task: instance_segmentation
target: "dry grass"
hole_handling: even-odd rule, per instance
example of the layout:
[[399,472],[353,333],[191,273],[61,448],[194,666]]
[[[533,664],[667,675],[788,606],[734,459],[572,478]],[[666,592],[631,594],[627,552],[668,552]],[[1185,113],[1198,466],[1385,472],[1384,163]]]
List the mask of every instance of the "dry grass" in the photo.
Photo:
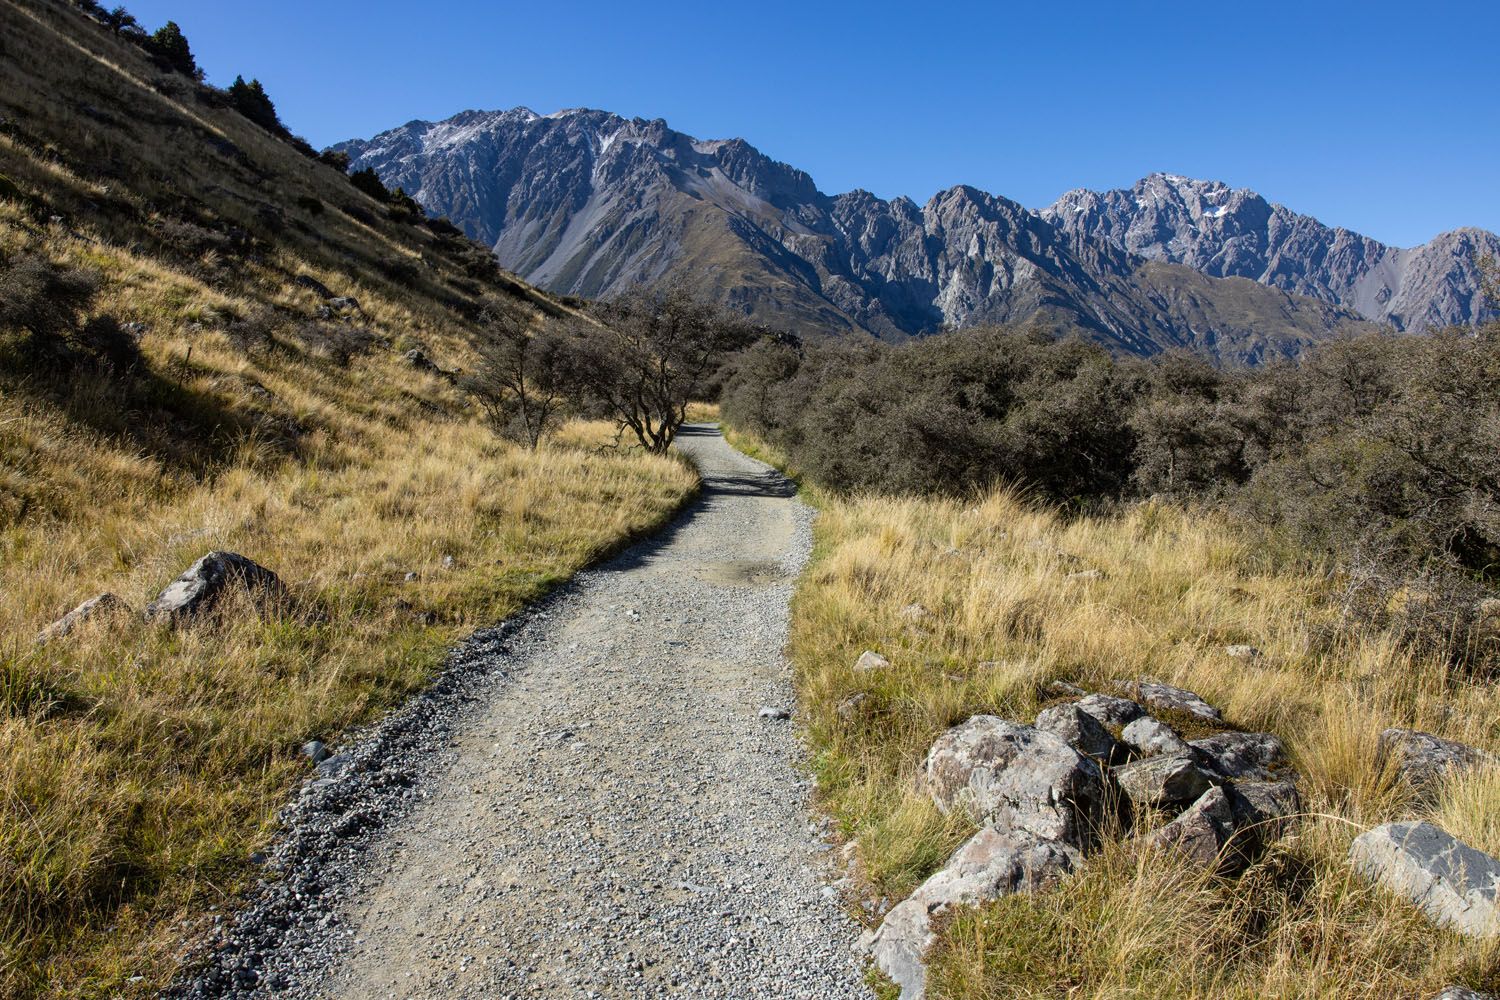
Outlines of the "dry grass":
[[[535,453],[498,441],[448,378],[407,365],[401,353],[416,345],[450,373],[474,360],[476,299],[496,295],[536,319],[556,303],[506,277],[471,273],[472,250],[392,219],[333,170],[293,151],[52,0],[0,3],[7,57],[0,70],[0,267],[22,253],[96,274],[101,289],[89,313],[145,326],[140,363],[129,371],[38,364],[21,331],[0,329],[0,997],[146,996],[166,983],[185,942],[256,873],[248,856],[273,834],[275,810],[309,771],[296,749],[313,736],[332,743],[425,683],[447,649],[470,628],[500,619],[591,561],[666,520],[697,487],[686,465],[617,446],[606,424],[570,423]],[[91,595],[110,590],[138,609],[195,559],[213,548],[237,550],[280,574],[293,598],[269,611],[231,602],[210,619],[179,628],[132,618],[94,624],[39,648],[31,641],[40,628]],[[305,274],[360,302],[360,314],[344,319],[318,315],[324,299],[293,279]],[[225,240],[225,249],[194,249],[194,240]]]
[[[1500,776],[1483,773],[1452,781],[1434,807],[1415,804],[1374,755],[1380,729],[1406,724],[1496,750],[1500,745],[1500,697],[1491,686],[1450,675],[1440,663],[1413,660],[1389,635],[1350,633],[1330,610],[1327,578],[1269,549],[1218,515],[1147,503],[1111,516],[1066,520],[998,491],[966,505],[952,501],[822,497],[817,558],[795,598],[792,650],[823,800],[858,848],[859,870],[870,895],[889,904],[903,897],[971,831],[933,808],[916,783],[925,751],[942,730],[980,711],[1029,721],[1042,703],[1041,686],[1053,678],[1101,689],[1111,680],[1147,676],[1192,688],[1223,709],[1228,724],[1281,735],[1302,774],[1305,804],[1313,815],[1238,882],[1194,876],[1165,858],[1111,846],[1057,892],[1009,900],[957,916],[935,958],[932,994],[941,997],[1272,997],[1409,998],[1451,983],[1500,980],[1500,949],[1433,929],[1410,907],[1352,877],[1343,857],[1360,829],[1390,819],[1424,814],[1477,846],[1500,851]],[[855,675],[852,662],[867,647],[890,657],[893,670]],[[1225,645],[1251,643],[1265,653],[1258,661],[1230,659]],[[836,707],[855,692],[867,696],[850,718]]]

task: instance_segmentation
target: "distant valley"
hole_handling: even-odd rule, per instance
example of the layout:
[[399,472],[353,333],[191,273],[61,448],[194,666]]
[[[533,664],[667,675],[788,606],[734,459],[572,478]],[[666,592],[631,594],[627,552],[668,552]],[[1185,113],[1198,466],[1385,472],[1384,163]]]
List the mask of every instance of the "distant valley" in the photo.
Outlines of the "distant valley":
[[1475,258],[1500,252],[1500,238],[1480,230],[1457,230],[1411,250],[1390,247],[1216,183],[1155,173],[1122,192],[1071,191],[1040,212],[965,185],[940,192],[922,206],[905,197],[886,201],[860,189],[833,197],[820,192],[808,174],[769,158],[741,139],[702,141],[670,129],[664,121],[628,120],[603,111],[571,110],[545,116],[520,108],[502,112],[465,112],[441,123],[418,122],[335,147],[491,247],[504,267],[553,292],[596,298],[671,279],[761,321],[807,335],[865,334],[891,341],[974,324],[1036,322],[1099,342],[1117,353],[1148,355],[1183,347],[1227,363],[1252,363],[1295,354],[1317,340],[1387,324],[1401,331],[1484,321]]

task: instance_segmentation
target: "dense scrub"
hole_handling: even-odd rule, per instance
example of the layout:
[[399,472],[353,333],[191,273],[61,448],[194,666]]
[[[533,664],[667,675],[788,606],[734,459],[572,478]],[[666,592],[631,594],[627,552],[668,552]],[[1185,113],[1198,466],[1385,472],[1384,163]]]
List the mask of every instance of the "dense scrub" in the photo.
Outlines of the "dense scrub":
[[1225,506],[1272,530],[1272,536],[1346,570],[1343,604],[1352,615],[1384,627],[1398,624],[1412,641],[1443,648],[1463,663],[1484,663],[1494,652],[1483,636],[1484,597],[1500,553],[1500,328],[1416,337],[1366,337],[1330,342],[1297,361],[1231,373],[1186,356],[1116,362],[1099,349],[1074,341],[1056,342],[1042,331],[972,330],[897,347],[764,341],[737,359],[722,400],[728,420],[768,441],[815,481],[834,490],[961,496],[999,482],[1076,511],[1149,496]]

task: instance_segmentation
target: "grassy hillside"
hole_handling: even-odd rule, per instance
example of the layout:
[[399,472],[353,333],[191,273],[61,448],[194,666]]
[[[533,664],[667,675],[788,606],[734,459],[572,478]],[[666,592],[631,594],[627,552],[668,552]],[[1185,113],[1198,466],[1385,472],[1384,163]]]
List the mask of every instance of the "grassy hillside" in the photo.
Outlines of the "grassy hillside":
[[[566,308],[494,268],[484,250],[357,191],[344,175],[224,107],[222,96],[170,71],[63,3],[0,3],[0,307],[21,318],[0,330],[0,996],[146,996],[173,974],[184,938],[256,873],[248,856],[274,832],[273,811],[310,769],[296,749],[310,737],[332,742],[421,685],[461,633],[504,616],[604,552],[664,521],[695,488],[695,475],[680,463],[602,447],[612,436],[603,424],[572,424],[534,453],[498,440],[450,377],[473,362],[482,302],[535,318]],[[233,602],[185,628],[119,615],[38,647],[37,631],[84,599],[109,590],[138,610],[192,561],[213,548],[239,551],[280,574],[292,596],[270,611]],[[409,350],[419,349],[442,370],[411,364]]]
[[[1417,658],[1391,633],[1345,626],[1335,609],[1337,581],[1221,516],[1147,501],[1112,515],[1066,520],[1002,491],[960,500],[823,497],[816,557],[795,599],[792,650],[804,721],[824,802],[855,847],[857,883],[878,916],[942,864],[973,828],[938,812],[917,781],[923,757],[940,732],[978,712],[1029,722],[1048,699],[1043,685],[1057,679],[1102,691],[1111,680],[1148,676],[1194,689],[1223,710],[1227,726],[1278,734],[1292,753],[1308,815],[1237,881],[1193,873],[1171,858],[1114,841],[1053,892],[1010,897],[951,919],[934,957],[928,995],[945,998],[1422,998],[1454,983],[1500,983],[1500,947],[1436,929],[1412,907],[1354,877],[1344,858],[1353,836],[1379,821],[1423,815],[1477,848],[1500,853],[1500,779],[1483,770],[1450,780],[1434,804],[1415,803],[1376,753],[1378,734],[1387,726],[1410,726],[1500,750],[1500,696],[1489,681],[1456,673],[1443,660]],[[852,664],[865,648],[890,658],[891,671],[857,675]],[[1224,647],[1245,642],[1264,651],[1258,660],[1231,659]],[[838,709],[857,693],[866,695],[851,711]]]

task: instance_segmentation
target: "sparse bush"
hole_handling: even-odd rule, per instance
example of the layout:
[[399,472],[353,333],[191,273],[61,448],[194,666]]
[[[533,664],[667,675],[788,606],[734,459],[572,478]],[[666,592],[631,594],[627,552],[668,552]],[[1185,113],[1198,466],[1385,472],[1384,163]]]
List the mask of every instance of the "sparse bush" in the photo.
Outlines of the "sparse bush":
[[480,317],[487,339],[481,343],[478,370],[462,382],[463,388],[479,403],[492,427],[502,435],[535,450],[566,402],[564,391],[563,340],[550,325],[532,332],[527,317],[513,308],[492,300],[485,307]]

